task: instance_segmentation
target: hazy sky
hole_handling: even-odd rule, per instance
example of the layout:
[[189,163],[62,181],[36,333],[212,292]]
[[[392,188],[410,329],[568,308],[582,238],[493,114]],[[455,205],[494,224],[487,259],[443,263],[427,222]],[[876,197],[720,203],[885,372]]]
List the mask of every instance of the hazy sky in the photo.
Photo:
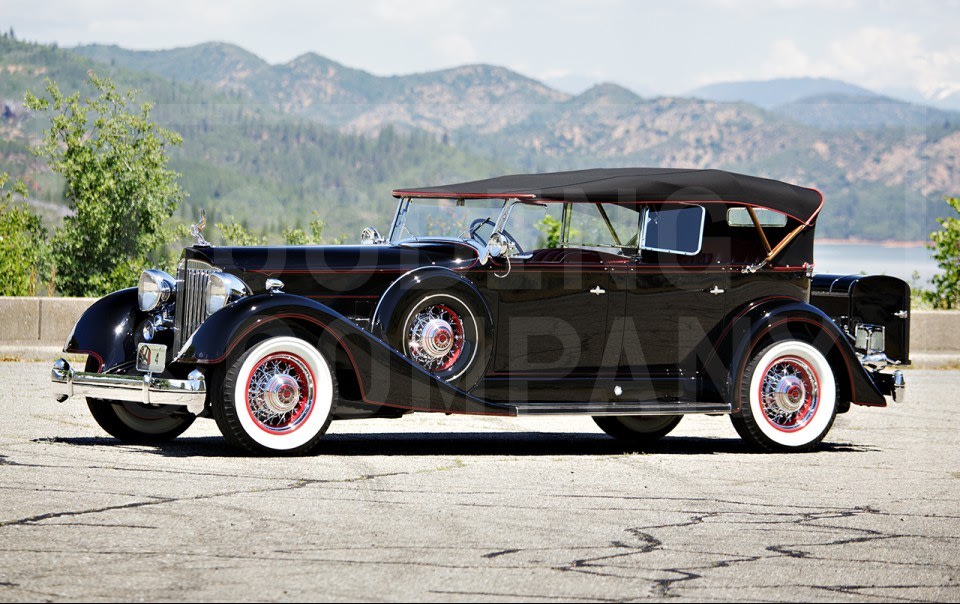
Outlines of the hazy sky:
[[454,0],[355,0],[300,2],[284,0],[186,0],[142,1],[96,0],[78,1],[0,0],[0,28],[13,27],[20,38],[69,46],[88,43],[109,43],[136,49],[170,48],[214,40],[236,43],[274,63],[285,62],[308,50],[381,75],[418,72],[477,62],[501,65],[566,88],[581,88],[598,81],[615,81],[642,93],[681,93],[701,85],[719,81],[801,76],[829,76],[883,91],[917,89],[929,94],[944,90],[960,91],[960,0],[923,1],[853,0],[689,0],[650,2],[623,0],[556,0],[550,3],[521,0],[458,1]]

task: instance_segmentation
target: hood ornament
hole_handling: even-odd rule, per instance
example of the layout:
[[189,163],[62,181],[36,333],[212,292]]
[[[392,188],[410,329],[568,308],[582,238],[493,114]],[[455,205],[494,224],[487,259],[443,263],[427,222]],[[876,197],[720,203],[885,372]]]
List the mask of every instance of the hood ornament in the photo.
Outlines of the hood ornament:
[[195,225],[191,225],[189,229],[190,235],[196,238],[196,246],[211,247],[211,244],[203,237],[202,233],[206,225],[206,217],[205,212],[202,208],[200,211],[200,221]]

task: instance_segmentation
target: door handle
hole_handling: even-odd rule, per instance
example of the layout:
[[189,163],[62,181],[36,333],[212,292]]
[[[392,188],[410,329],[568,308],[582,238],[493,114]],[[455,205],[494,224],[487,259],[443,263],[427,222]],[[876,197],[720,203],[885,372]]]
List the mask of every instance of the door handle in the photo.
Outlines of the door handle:
[[712,289],[708,292],[714,295],[724,294],[725,290],[720,288],[716,285],[714,285]]
[[607,291],[599,286],[597,286],[590,290],[591,295],[592,294],[597,295],[605,294],[606,292]]

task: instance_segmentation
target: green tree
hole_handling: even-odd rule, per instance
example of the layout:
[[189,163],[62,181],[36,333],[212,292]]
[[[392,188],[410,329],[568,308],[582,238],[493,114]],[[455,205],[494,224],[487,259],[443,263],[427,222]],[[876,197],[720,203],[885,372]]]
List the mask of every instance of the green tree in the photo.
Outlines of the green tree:
[[315,217],[309,224],[309,233],[299,227],[286,228],[282,232],[282,236],[285,242],[290,245],[318,245],[322,243],[322,235],[327,223],[320,219],[316,212],[313,212]]
[[[5,187],[10,177],[4,172],[0,177],[0,296],[25,296],[36,295],[39,287],[46,282],[50,264],[50,248],[47,238],[47,233],[39,217],[21,202],[26,196],[26,189],[22,182],[17,182],[11,190]],[[21,198],[20,202],[15,199],[15,194]]]
[[152,261],[163,257],[164,245],[171,234],[165,223],[185,196],[177,181],[179,175],[167,167],[167,148],[183,142],[177,133],[159,127],[150,120],[151,104],[136,105],[136,91],[118,91],[112,81],[89,72],[88,80],[96,95],[82,99],[80,92],[65,97],[56,83],[48,79],[43,99],[27,92],[25,105],[48,116],[50,123],[34,153],[48,161],[51,169],[65,178],[65,194],[73,213],[55,233],[52,244],[57,289],[65,295],[96,296],[135,284],[140,271]]
[[229,223],[216,223],[216,227],[219,231],[224,245],[243,246],[259,246],[266,245],[268,239],[264,236],[256,236],[245,226],[231,217]]
[[933,281],[934,289],[929,296],[934,306],[946,309],[960,308],[960,216],[960,198],[953,197],[945,200],[958,215],[937,219],[942,228],[930,234],[931,242],[928,246],[934,251],[933,255],[943,273],[934,276]]

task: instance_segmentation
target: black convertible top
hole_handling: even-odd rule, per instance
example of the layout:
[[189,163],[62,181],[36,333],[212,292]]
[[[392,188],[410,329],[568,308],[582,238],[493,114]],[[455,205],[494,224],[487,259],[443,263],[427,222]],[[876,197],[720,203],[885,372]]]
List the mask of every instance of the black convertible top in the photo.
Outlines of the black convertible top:
[[393,191],[394,197],[449,198],[515,198],[523,200],[549,202],[578,202],[630,204],[663,202],[732,203],[775,210],[806,224],[811,224],[822,207],[823,197],[819,191],[774,180],[711,169],[629,168],[610,168],[534,174],[516,174],[469,182],[415,189],[400,189]]

